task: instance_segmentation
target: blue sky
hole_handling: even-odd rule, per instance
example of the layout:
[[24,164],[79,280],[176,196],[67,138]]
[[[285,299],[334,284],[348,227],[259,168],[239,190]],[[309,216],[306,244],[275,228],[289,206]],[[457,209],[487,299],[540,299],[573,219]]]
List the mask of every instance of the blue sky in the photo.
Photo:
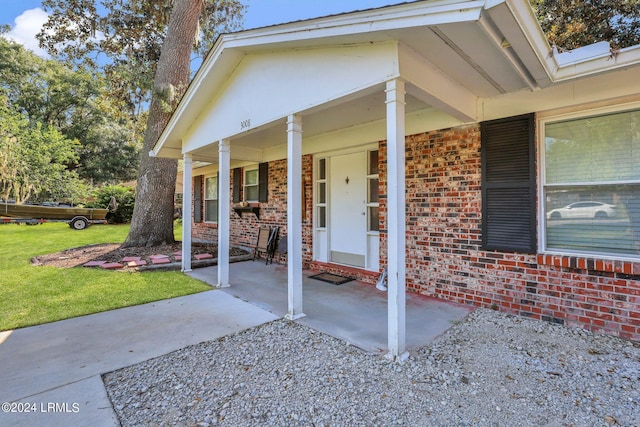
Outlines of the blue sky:
[[[241,0],[249,6],[245,18],[245,28],[254,28],[316,17],[401,3],[408,0]],[[42,10],[40,0],[0,0],[0,24],[8,24],[14,27],[9,37],[40,55],[44,54],[38,47],[34,37],[46,19],[46,15]]]

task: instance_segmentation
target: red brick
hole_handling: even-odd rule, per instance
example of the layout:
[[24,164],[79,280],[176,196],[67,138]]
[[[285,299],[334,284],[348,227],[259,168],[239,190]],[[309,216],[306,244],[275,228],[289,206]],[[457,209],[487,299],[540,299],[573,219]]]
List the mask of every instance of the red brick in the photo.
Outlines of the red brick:
[[92,267],[101,266],[107,263],[106,261],[90,261],[82,265],[85,267]]
[[100,268],[107,269],[119,269],[124,267],[124,265],[119,263],[112,262],[110,263],[105,263],[101,265],[100,264]]

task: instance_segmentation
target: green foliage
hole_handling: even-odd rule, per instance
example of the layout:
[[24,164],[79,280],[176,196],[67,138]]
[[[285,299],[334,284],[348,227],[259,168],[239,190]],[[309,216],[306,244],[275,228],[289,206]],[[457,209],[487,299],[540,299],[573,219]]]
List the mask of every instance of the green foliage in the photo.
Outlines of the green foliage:
[[0,91],[0,199],[6,200],[12,197],[14,182],[24,166],[21,140],[26,136],[27,121],[22,115],[14,111],[7,103],[6,97]]
[[140,142],[138,137],[134,135],[129,127],[121,123],[100,123],[92,127],[86,134],[83,147],[80,151],[80,159],[78,163],[78,174],[96,184],[125,182],[135,179],[139,162]]
[[67,165],[77,160],[79,145],[77,141],[68,139],[55,128],[44,126],[39,122],[32,126],[24,116],[12,108],[7,102],[6,98],[0,93],[0,186],[2,199],[14,199],[19,203],[32,199],[38,199],[45,195],[68,198],[73,196],[74,192],[80,187],[78,177],[75,172],[68,169]]
[[[111,208],[107,216],[108,223],[129,223],[132,217],[135,199],[135,192],[133,188],[119,185],[111,185],[102,187],[94,191],[94,201],[87,204],[88,207]],[[113,202],[115,199],[116,208],[113,210]]]
[[80,232],[74,231],[65,223],[49,223],[35,226],[7,224],[0,225],[2,240],[0,247],[0,268],[2,275],[0,282],[0,299],[2,306],[0,313],[0,331],[51,322],[68,318],[210,290],[209,286],[177,271],[169,272],[118,272],[78,267],[67,269],[31,265],[30,261],[32,257],[60,251],[66,249],[93,244],[122,242],[129,231],[129,226],[117,225],[94,225]]
[[68,140],[78,141],[79,145],[76,158],[67,163],[67,168],[76,171],[78,179],[83,179],[95,184],[122,182],[134,179],[137,173],[138,157],[141,144],[140,132],[136,124],[125,113],[118,102],[108,97],[105,80],[99,75],[80,69],[72,70],[61,62],[43,59],[26,50],[20,45],[0,38],[0,85],[12,110],[21,115],[26,121],[25,127],[55,129]]
[[640,44],[640,0],[529,0],[550,43],[561,49],[569,50],[601,41],[608,41],[616,48],[622,48]]
[[[94,69],[102,68],[110,84],[110,95],[124,102],[130,115],[136,117],[151,100],[153,81],[163,45],[174,0],[147,1],[143,0],[85,0],[81,2],[74,0],[42,0],[43,7],[50,15],[38,38],[47,51],[55,57]],[[198,37],[193,37],[196,56],[202,56],[208,51],[219,34],[239,29],[242,23],[242,16],[246,7],[238,0],[203,0]]]

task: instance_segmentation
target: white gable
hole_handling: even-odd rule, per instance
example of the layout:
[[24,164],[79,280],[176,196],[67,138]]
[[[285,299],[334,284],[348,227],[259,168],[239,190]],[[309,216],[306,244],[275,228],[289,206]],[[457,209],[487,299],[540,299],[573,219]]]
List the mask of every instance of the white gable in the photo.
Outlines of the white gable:
[[203,110],[183,140],[185,151],[192,151],[202,146],[267,124],[293,113],[302,112],[367,89],[399,75],[397,42],[374,44],[254,53],[244,57],[228,81],[223,84],[207,106]]

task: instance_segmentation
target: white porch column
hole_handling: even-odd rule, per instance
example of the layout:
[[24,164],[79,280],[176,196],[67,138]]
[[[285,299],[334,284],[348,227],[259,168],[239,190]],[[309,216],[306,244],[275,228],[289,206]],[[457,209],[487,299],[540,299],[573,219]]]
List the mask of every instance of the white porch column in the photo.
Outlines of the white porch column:
[[288,312],[285,317],[291,321],[305,316],[302,310],[302,204],[301,196],[302,192],[302,121],[300,115],[289,115],[287,123],[288,146],[287,163],[287,238],[288,247],[287,251],[288,267]]
[[406,247],[405,236],[406,232],[405,217],[405,83],[398,79],[387,82],[386,93],[387,117],[387,181],[388,193],[387,197],[388,225],[388,332],[389,358],[401,362],[409,356],[406,350],[406,336],[405,253]]
[[188,153],[183,155],[183,181],[182,220],[182,251],[181,272],[187,272],[191,271],[191,261],[192,231],[193,212],[192,205],[193,201],[192,174],[192,155]]
[[230,215],[229,211],[230,207],[230,149],[228,141],[219,140],[219,155],[218,210],[218,287],[229,287],[229,252],[230,246],[229,242],[230,230]]

